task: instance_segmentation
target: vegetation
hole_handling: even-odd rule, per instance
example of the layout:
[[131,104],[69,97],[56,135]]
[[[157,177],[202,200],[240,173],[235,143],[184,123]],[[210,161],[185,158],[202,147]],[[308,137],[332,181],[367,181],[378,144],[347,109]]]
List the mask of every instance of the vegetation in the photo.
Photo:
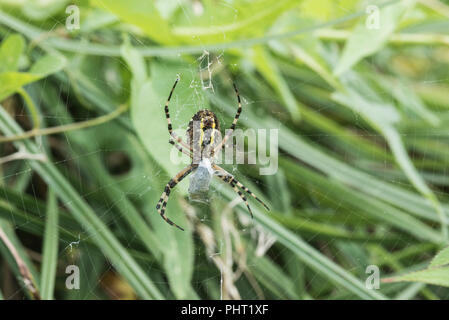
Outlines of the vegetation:
[[[208,0],[154,1],[135,0],[71,1],[0,0],[0,182],[0,299],[284,299],[446,299],[449,295],[449,253],[448,249],[449,123],[449,2],[440,0],[368,2],[363,1],[293,0],[218,1]],[[164,105],[177,75],[181,79],[169,105],[174,128],[185,129],[194,112],[207,107],[217,114],[223,130],[230,126],[238,105],[231,83],[238,85],[244,107],[237,128],[278,129],[278,169],[275,175],[260,175],[261,163],[223,166],[269,205],[270,212],[248,196],[254,219],[230,186],[215,178],[208,203],[189,202],[187,178],[171,193],[166,216],[185,228],[184,232],[165,223],[155,208],[166,183],[186,165],[169,160],[177,151],[169,143]],[[380,270],[381,285],[375,287],[376,268]],[[75,277],[79,267],[79,288]]]

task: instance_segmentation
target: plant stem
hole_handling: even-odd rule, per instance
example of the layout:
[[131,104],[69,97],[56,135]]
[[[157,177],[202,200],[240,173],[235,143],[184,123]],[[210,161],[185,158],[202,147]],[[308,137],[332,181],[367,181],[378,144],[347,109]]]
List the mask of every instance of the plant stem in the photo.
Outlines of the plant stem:
[[9,239],[6,234],[0,226],[0,238],[8,249],[16,262],[20,273],[24,280],[24,282],[32,297],[37,300],[40,300],[40,295],[32,275],[28,268]]
[[0,158],[0,165],[11,161],[17,160],[21,160],[25,159],[41,161],[47,161],[47,158],[45,154],[30,154],[23,150],[20,150],[16,152],[7,156],[3,157]]
[[92,119],[80,122],[73,123],[49,128],[38,129],[34,129],[17,135],[5,137],[6,136],[0,137],[0,143],[16,141],[38,136],[53,134],[70,131],[77,130],[94,126],[102,124],[114,119],[124,112],[128,109],[128,105],[124,104],[119,107],[111,113]]
[[[395,44],[434,44],[449,45],[449,37],[448,35],[432,33],[398,33],[390,35],[389,42]],[[314,35],[323,40],[344,41],[348,39],[352,32],[347,30],[327,29],[319,29],[314,32]]]

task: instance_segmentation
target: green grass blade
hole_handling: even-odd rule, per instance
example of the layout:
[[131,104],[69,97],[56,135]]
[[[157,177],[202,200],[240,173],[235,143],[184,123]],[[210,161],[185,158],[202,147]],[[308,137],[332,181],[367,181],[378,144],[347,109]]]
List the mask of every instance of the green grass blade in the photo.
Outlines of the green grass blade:
[[[147,275],[135,261],[107,227],[96,215],[92,208],[83,200],[77,192],[58,171],[52,163],[46,162],[30,161],[30,165],[32,166],[56,193],[60,199],[64,202],[77,220],[92,236],[94,240],[111,262],[122,274],[126,278],[141,297],[145,299],[163,299],[162,295]],[[22,130],[6,112],[2,106],[0,109],[0,129],[7,135],[13,135],[22,133]],[[37,153],[38,150],[36,145],[29,141],[25,141],[15,144],[23,147],[30,153]]]
[[[414,166],[406,151],[400,136],[394,125],[399,121],[399,114],[391,104],[372,101],[366,99],[352,88],[348,87],[344,93],[338,92],[332,94],[334,100],[359,113],[375,128],[385,137],[393,153],[398,164],[413,185],[432,205],[436,211],[441,223],[441,228],[443,241],[447,241],[448,236],[447,225],[447,219],[444,213],[442,206],[436,196],[424,181]],[[358,78],[358,85],[363,84],[362,79]]]
[[[6,235],[13,246],[17,252],[18,255],[30,272],[32,277],[32,281],[39,294],[40,288],[39,283],[40,275],[35,268],[24,247],[17,236],[14,229],[9,222],[10,221],[0,218],[0,227]],[[0,252],[8,264],[18,280],[19,287],[24,289],[25,294],[31,299],[36,296],[35,295],[30,288],[24,281],[24,279],[20,271],[14,258],[9,250],[1,240],[0,243]]]
[[[254,219],[269,232],[276,237],[277,241],[290,250],[304,263],[313,270],[320,273],[324,277],[338,286],[351,292],[360,298],[365,299],[385,299],[388,298],[375,291],[367,289],[362,281],[356,278],[347,271],[335,263],[304,241],[297,235],[288,230],[272,220],[268,214],[257,207],[252,207]],[[231,188],[221,188],[220,190],[226,198],[231,199],[236,198]],[[240,206],[239,211],[249,215],[249,213]]]
[[381,221],[385,222],[410,234],[419,239],[440,243],[443,240],[439,233],[412,216],[377,199],[372,198],[362,193],[357,192],[339,183],[305,168],[284,162],[291,171],[296,173],[292,177],[298,183],[306,181],[311,183],[316,189],[326,197],[332,194],[332,199],[338,199],[337,208],[343,204],[348,206],[358,213],[367,214]]
[[[398,187],[359,170],[315,147],[305,139],[296,134],[292,130],[275,120],[258,118],[253,110],[247,106],[244,111],[247,117],[242,117],[239,121],[247,126],[255,129],[272,128],[279,128],[279,147],[298,159],[333,178],[339,181],[373,197],[394,205],[409,213],[434,221],[440,221],[440,220],[432,205],[428,200],[417,194],[408,190]],[[233,116],[235,111],[232,105],[217,95],[209,95],[210,99],[224,110],[228,115]],[[449,212],[449,207],[444,205],[444,210],[447,216]]]
[[59,240],[58,223],[58,216],[57,199],[53,191],[50,189],[48,193],[46,225],[45,227],[43,249],[41,277],[41,298],[44,300],[51,300],[54,298],[53,294],[55,283],[56,272],[58,257],[58,244]]

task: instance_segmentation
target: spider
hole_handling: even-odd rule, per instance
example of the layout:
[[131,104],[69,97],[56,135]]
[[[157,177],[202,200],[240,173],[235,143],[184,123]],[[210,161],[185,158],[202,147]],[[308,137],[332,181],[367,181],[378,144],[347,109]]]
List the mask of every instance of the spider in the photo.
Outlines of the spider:
[[230,138],[239,118],[242,108],[241,102],[238,90],[234,83],[233,86],[237,97],[238,105],[238,109],[230,128],[222,140],[216,139],[216,134],[220,132],[220,125],[216,116],[212,111],[205,109],[198,111],[190,120],[187,131],[187,135],[188,143],[185,143],[173,130],[168,107],[171,98],[176,86],[180,79],[177,77],[165,105],[165,113],[168,124],[168,129],[170,137],[169,143],[176,147],[179,151],[189,156],[192,160],[191,164],[182,170],[171,179],[167,184],[156,206],[157,211],[167,223],[178,228],[183,231],[185,230],[165,216],[165,209],[172,189],[187,176],[193,172],[196,178],[190,180],[189,193],[206,192],[209,188],[211,178],[215,175],[225,182],[229,184],[245,203],[252,218],[253,216],[252,211],[249,205],[246,197],[241,190],[243,190],[264,206],[268,210],[268,206],[246,187],[242,184],[231,174],[224,169],[214,163],[214,156],[216,152],[224,148],[226,141]]

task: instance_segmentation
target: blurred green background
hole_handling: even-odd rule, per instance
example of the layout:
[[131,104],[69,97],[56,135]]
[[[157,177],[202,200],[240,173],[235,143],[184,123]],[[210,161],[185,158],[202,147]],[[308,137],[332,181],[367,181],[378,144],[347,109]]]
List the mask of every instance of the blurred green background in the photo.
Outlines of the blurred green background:
[[[0,299],[445,299],[449,297],[448,200],[449,171],[449,1],[436,0],[405,1],[305,0],[159,0],[49,1],[0,0],[0,175]],[[244,107],[237,128],[279,129],[279,167],[276,175],[259,175],[260,165],[227,165],[223,166],[269,204],[269,212],[249,197],[254,220],[229,186],[215,178],[207,205],[188,201],[188,177],[170,195],[166,215],[187,230],[183,232],[166,224],[154,209],[167,181],[184,166],[170,162],[171,147],[163,107],[177,74],[182,78],[169,105],[174,128],[185,129],[192,114],[205,107],[215,111],[224,129],[230,126],[237,107],[232,81],[238,84]],[[69,265],[79,267],[79,289],[67,289],[67,282],[78,287]]]

